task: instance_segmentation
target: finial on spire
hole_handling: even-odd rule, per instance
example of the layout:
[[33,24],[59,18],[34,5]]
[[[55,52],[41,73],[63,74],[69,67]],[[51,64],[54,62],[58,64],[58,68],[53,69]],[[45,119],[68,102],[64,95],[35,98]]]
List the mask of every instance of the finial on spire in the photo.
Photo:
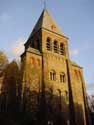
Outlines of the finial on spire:
[[46,9],[46,0],[43,0],[44,9]]

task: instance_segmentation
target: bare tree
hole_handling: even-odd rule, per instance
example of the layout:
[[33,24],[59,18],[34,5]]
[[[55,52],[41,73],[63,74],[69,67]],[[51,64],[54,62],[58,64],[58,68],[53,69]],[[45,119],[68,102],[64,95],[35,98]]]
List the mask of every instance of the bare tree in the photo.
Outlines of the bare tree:
[[88,96],[89,108],[90,112],[94,112],[94,95],[90,95],[92,96]]
[[8,63],[9,62],[7,56],[3,53],[5,52],[0,51],[0,73],[4,68],[5,70],[5,68]]

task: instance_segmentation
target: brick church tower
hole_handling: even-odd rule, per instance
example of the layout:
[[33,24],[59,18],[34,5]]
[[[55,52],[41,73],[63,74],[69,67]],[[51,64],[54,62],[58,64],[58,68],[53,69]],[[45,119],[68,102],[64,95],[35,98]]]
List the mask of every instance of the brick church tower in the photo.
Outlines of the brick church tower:
[[32,32],[29,37],[26,43],[25,44],[25,52],[21,55],[22,73],[22,97],[26,113],[27,112],[32,111],[32,114],[36,115],[36,112],[39,112],[44,106],[44,111],[46,115],[46,118],[47,124],[66,125],[68,124],[73,125],[84,125],[88,124],[89,125],[88,120],[88,108],[86,96],[86,92],[85,85],[83,77],[83,68],[78,65],[70,60],[68,46],[68,39],[60,29],[55,22],[49,13],[46,9],[44,9]]

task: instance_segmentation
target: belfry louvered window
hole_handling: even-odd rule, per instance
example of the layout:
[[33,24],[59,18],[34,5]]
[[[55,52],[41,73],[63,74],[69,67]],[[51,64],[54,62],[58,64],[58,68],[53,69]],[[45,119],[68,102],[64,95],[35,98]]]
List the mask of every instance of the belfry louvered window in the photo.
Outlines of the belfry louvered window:
[[51,51],[51,39],[49,38],[47,38],[46,46],[47,50]]
[[61,43],[60,46],[60,53],[61,55],[65,55],[65,47],[63,43]]
[[54,41],[54,52],[57,53],[58,53],[58,42],[56,41]]

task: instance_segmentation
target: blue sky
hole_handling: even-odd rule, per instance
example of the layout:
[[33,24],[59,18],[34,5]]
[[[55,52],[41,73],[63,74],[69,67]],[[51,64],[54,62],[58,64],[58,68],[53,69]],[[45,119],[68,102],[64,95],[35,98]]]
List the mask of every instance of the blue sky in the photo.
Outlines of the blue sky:
[[[93,81],[94,63],[94,56],[93,58],[94,50],[94,0],[46,0],[47,9],[60,27],[64,34],[69,37],[69,45],[70,55],[71,59],[81,65],[84,69],[85,82],[87,83],[87,89],[89,94],[93,94],[93,85],[94,79]],[[43,0],[0,0],[0,49],[4,51],[11,61],[13,58],[17,58],[23,50],[23,44],[27,39],[33,28],[43,9]]]

